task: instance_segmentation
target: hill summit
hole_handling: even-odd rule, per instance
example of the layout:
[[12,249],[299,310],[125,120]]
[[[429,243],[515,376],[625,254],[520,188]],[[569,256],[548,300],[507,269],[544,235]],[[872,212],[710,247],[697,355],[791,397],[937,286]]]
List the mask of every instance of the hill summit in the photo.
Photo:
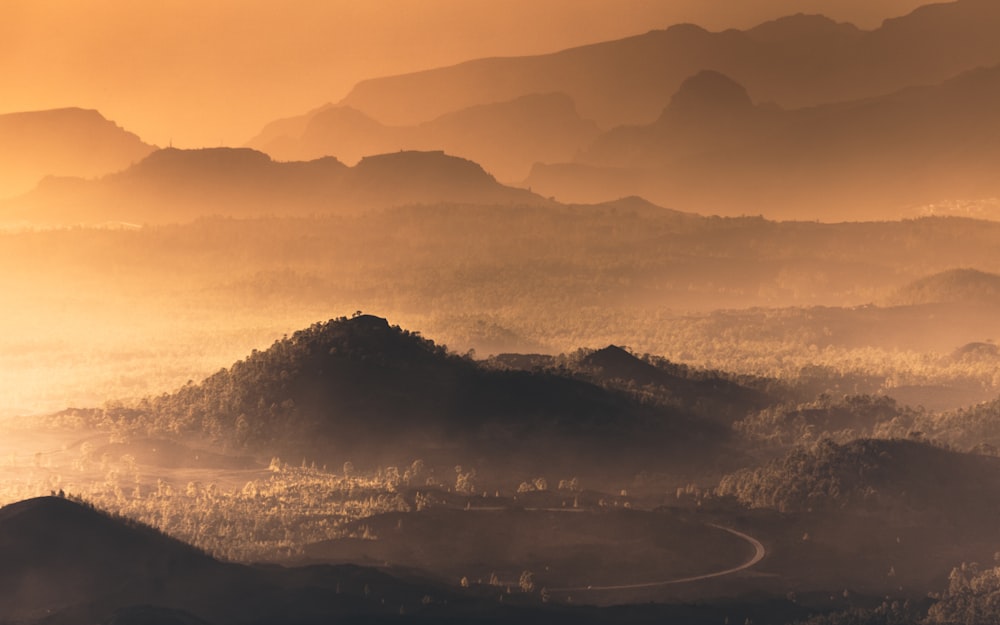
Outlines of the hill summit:
[[156,149],[153,145],[146,144],[136,135],[123,129],[94,110],[73,107],[50,110],[0,114],[0,197],[10,196],[28,191],[46,176],[69,176],[92,177],[119,171],[140,160]]
[[147,595],[157,582],[162,583],[170,576],[194,574],[215,563],[212,559],[191,547],[138,523],[111,517],[86,505],[60,497],[42,497],[11,504],[0,509],[0,612],[9,617],[19,609],[44,606],[50,610],[117,593]]
[[713,118],[724,115],[752,110],[753,103],[745,87],[729,77],[719,72],[708,70],[704,70],[684,80],[675,94],[665,112],[667,114],[689,117],[695,116]]
[[[723,442],[727,434],[676,407],[670,409],[647,406],[625,393],[574,377],[553,373],[490,369],[378,317],[363,315],[313,324],[196,384],[187,385],[172,394],[146,400],[138,408],[110,415],[125,429],[164,437],[172,433],[211,438],[227,446],[266,455],[305,456],[332,463],[349,458],[358,466],[411,461],[417,457],[454,464],[476,460],[504,465],[522,462],[537,465],[581,464],[583,458],[597,471],[596,460],[618,458],[628,442],[637,456],[647,450],[665,463],[662,452],[696,436],[714,446]],[[621,441],[622,447],[608,445],[609,440]]]

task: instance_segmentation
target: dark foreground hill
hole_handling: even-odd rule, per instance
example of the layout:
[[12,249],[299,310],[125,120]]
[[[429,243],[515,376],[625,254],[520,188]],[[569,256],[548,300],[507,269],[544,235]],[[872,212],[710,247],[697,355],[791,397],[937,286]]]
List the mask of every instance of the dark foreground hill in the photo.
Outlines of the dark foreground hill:
[[94,181],[75,178],[48,179],[32,193],[0,205],[0,221],[67,225],[118,222],[141,224],[177,223],[212,215],[238,217],[261,216],[302,216],[318,214],[357,214],[366,210],[406,204],[439,203],[489,204],[543,204],[543,199],[527,191],[501,185],[474,162],[437,152],[406,151],[367,157],[351,168],[331,157],[303,162],[276,162],[263,153],[243,148],[218,148],[191,150],[161,149],[124,171]]
[[189,546],[169,538],[148,527],[111,518],[93,509],[62,498],[48,497],[19,502],[0,509],[0,615],[29,614],[33,608],[67,608],[111,595],[150,596],[172,576],[200,577],[218,564]]
[[724,428],[693,417],[683,406],[661,407],[641,404],[630,396],[571,377],[547,373],[489,370],[377,317],[362,315],[313,325],[196,384],[145,402],[137,411],[124,411],[117,416],[123,428],[206,435],[226,445],[262,453],[310,457],[333,463],[350,459],[357,465],[409,461],[420,456],[429,462],[499,467],[568,468],[587,474],[628,474],[642,468],[682,467],[686,462],[711,462],[729,437]]
[[675,620],[698,624],[716,623],[731,615],[758,620],[778,616],[784,621],[803,616],[805,610],[785,601],[762,600],[741,604],[729,600],[716,605],[625,606],[607,609],[541,603],[538,592],[509,592],[501,587],[484,586],[463,591],[431,581],[410,570],[391,575],[374,569],[349,565],[288,568],[273,566],[248,566],[218,562],[145,526],[109,516],[80,503],[52,496],[19,502],[0,509],[0,622],[24,625],[78,625],[83,622],[111,625],[184,625],[366,623],[575,623],[645,623]]
[[477,609],[478,599],[463,600],[444,588],[412,577],[407,581],[370,569],[352,566],[288,569],[277,567],[251,567],[219,562],[146,526],[110,516],[81,503],[53,496],[17,502],[0,510],[0,622],[61,624],[106,623],[121,625],[228,623],[319,623],[341,618],[374,619],[451,603],[459,610]]

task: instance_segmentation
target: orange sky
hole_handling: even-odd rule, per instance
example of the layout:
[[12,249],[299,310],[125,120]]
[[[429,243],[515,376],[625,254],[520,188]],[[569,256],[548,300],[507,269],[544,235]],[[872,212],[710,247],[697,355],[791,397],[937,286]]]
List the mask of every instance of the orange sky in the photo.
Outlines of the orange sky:
[[919,0],[506,0],[491,3],[481,0],[164,0],[154,3],[127,0],[4,0],[0,28],[0,113],[70,106],[93,107],[150,142],[184,147],[243,144],[269,120],[302,112],[343,97],[354,83],[363,78],[449,64],[476,57],[541,53],[590,42],[617,38],[686,21],[712,28],[745,27],[786,13],[818,12],[874,28],[884,17],[902,14],[923,2]]

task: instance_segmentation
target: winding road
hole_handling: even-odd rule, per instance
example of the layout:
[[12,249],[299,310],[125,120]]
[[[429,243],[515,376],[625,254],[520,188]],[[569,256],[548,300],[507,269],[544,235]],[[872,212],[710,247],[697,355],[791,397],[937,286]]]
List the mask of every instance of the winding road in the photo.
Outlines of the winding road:
[[766,550],[762,543],[752,536],[734,529],[715,524],[709,524],[710,526],[730,533],[748,542],[754,547],[755,553],[751,559],[735,567],[721,571],[690,577],[663,581],[618,585],[600,586],[596,585],[576,587],[556,588],[550,588],[547,592],[618,591],[651,588],[700,581],[730,575],[751,568],[761,561],[766,556]]

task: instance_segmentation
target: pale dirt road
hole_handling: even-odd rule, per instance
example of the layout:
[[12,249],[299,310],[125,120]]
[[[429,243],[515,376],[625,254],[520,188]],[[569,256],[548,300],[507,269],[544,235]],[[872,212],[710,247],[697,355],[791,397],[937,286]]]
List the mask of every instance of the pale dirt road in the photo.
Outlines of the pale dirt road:
[[761,561],[766,555],[766,549],[757,539],[747,534],[734,529],[710,523],[710,526],[730,533],[750,543],[754,548],[755,552],[752,558],[735,567],[721,571],[695,576],[670,580],[629,584],[600,586],[596,585],[564,588],[549,588],[548,592],[618,591],[651,588],[700,581],[730,575],[751,568]]

